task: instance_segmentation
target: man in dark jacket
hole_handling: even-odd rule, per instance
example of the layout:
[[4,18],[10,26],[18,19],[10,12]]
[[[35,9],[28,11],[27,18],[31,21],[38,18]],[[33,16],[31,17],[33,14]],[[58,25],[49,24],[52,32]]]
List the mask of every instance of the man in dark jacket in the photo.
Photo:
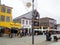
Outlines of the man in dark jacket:
[[47,29],[46,34],[46,41],[51,41],[51,34]]

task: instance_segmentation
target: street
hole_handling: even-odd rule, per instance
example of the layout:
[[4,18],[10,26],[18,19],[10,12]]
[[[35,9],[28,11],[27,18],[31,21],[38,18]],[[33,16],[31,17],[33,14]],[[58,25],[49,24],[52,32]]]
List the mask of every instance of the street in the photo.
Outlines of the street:
[[[0,37],[0,45],[32,45],[32,37],[31,36],[28,36],[20,38],[16,37],[12,38],[6,37]],[[52,41],[46,41],[45,39],[45,35],[37,35],[39,36],[34,36],[34,45],[52,45],[50,44],[57,43],[53,41],[53,38]],[[60,41],[59,39],[58,43]],[[56,35],[59,36],[60,36],[60,35]],[[53,36],[53,35],[52,34],[52,36]],[[54,44],[54,45],[55,45],[56,44]]]

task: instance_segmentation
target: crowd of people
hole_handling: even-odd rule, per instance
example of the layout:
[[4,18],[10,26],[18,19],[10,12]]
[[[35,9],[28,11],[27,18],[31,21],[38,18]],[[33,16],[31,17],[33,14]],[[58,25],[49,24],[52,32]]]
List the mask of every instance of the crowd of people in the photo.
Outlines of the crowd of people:
[[22,37],[30,34],[28,34],[28,32],[27,34],[25,30],[21,31],[23,30],[17,30],[19,31],[15,30],[12,30],[10,34],[9,33],[9,37],[13,38],[11,37],[15,36]]
[[[28,36],[26,35],[30,36],[32,34],[28,33],[30,34],[26,33],[26,30],[17,30],[11,29],[11,32],[8,34],[10,38],[16,37],[16,36],[20,38],[24,37],[22,36]],[[46,41],[51,41],[52,37],[51,38],[52,33],[51,32],[47,30],[45,33],[46,37]],[[2,34],[5,34],[3,33],[5,32],[0,30],[0,36],[1,38]],[[54,36],[54,41],[57,41],[58,40],[57,36]],[[36,35],[38,35],[37,32]],[[59,39],[60,39],[60,38],[59,37]]]

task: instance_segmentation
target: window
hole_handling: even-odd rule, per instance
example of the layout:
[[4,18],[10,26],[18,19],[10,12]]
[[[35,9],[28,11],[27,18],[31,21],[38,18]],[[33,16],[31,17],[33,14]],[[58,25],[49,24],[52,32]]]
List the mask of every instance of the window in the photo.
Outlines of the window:
[[7,13],[11,13],[11,9],[7,9]]
[[30,26],[32,22],[30,20],[29,22]]
[[34,22],[34,26],[39,26],[39,22]]
[[5,21],[5,16],[2,15],[1,17],[1,21]]
[[6,7],[4,6],[2,6],[2,10],[0,11],[5,12],[6,11]]
[[6,22],[10,22],[10,17],[8,16],[6,16]]
[[28,21],[26,21],[26,24],[28,24]]
[[22,24],[24,24],[24,20],[22,20]]

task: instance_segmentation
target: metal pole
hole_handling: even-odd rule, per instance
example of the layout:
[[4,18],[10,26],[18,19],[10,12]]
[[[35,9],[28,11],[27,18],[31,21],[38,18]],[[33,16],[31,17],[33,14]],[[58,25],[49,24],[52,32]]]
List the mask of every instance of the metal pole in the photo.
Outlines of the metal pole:
[[32,45],[34,45],[34,30],[33,25],[34,27],[34,20],[33,22],[34,18],[34,0],[32,0]]

